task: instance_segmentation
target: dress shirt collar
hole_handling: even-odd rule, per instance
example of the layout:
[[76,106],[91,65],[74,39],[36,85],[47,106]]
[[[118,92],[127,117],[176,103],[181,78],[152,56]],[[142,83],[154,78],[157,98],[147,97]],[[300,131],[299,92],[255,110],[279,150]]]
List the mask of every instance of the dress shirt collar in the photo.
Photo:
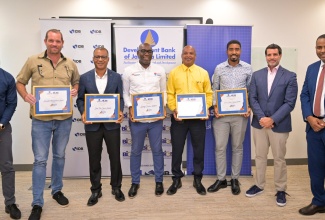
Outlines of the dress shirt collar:
[[229,60],[226,61],[226,66],[229,67],[233,67],[242,66],[242,62],[240,59],[239,62],[236,66],[233,66],[229,64]]
[[187,67],[186,65],[182,64],[181,67],[184,72],[188,71],[187,70],[187,69],[191,72],[193,72],[193,70],[195,66],[195,64],[191,65],[193,66]]
[[95,77],[98,79],[103,79],[107,77],[107,69],[105,72],[103,76],[101,78],[97,73],[95,68]]
[[[150,70],[151,65],[150,65],[146,68],[145,68],[138,62],[137,64],[140,69],[143,70]],[[151,64],[151,63],[150,62],[150,64]]]
[[267,67],[269,75],[270,74],[275,73],[276,74],[279,68],[280,64],[278,66],[274,67],[272,71],[271,71],[269,67]]

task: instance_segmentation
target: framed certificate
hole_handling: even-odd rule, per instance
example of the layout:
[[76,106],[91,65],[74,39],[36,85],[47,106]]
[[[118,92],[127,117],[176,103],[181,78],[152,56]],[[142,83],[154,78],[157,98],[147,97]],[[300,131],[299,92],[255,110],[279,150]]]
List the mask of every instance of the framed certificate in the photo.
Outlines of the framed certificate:
[[199,93],[195,94],[177,94],[176,97],[176,105],[178,113],[177,118],[182,119],[190,119],[207,118],[208,116],[207,108],[206,103],[206,94],[204,93]]
[[247,113],[248,109],[248,104],[247,91],[246,87],[241,89],[225,90],[216,90],[216,101],[219,115],[232,115],[243,114]]
[[34,106],[34,116],[44,116],[59,115],[63,115],[72,114],[72,100],[70,92],[72,87],[68,86],[34,86],[33,89],[33,93],[36,99],[36,102]]
[[164,100],[163,93],[142,93],[140,94],[135,94],[131,95],[132,103],[133,108],[132,108],[134,120],[143,120],[160,119],[165,118],[164,113]]
[[115,122],[117,121],[119,117],[120,107],[120,98],[119,94],[85,94],[85,104],[84,113],[85,111],[86,122],[94,122],[92,123],[101,122]]

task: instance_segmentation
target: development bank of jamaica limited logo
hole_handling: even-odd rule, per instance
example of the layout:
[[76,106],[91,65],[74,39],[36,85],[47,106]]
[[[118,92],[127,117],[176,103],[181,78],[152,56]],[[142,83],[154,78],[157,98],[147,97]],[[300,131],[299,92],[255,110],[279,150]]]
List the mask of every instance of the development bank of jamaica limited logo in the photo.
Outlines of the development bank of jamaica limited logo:
[[83,147],[73,147],[72,150],[76,152],[83,152],[84,148],[83,150]]
[[148,30],[143,31],[140,37],[140,41],[143,43],[147,43],[151,45],[153,48],[157,43],[158,45],[159,37],[156,31],[155,31],[151,29],[146,29]]
[[126,152],[122,152],[122,155],[124,159],[129,159],[131,155],[131,152],[129,151],[124,151]]
[[130,138],[124,138],[126,139],[122,139],[122,144],[125,145],[131,145],[132,143],[132,139]]
[[172,156],[172,152],[170,151],[166,151],[166,150],[162,153],[164,153],[164,158],[171,158]]
[[121,127],[122,132],[130,132],[130,126],[126,125],[122,126]]

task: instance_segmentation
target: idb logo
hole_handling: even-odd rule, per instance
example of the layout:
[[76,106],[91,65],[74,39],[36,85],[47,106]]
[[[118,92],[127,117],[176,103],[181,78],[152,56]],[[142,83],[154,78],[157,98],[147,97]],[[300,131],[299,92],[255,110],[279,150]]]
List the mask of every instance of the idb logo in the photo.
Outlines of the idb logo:
[[83,151],[83,147],[73,147],[72,150],[74,151],[78,151],[76,152],[80,151],[78,152]]
[[68,31],[72,34],[81,34],[81,30],[78,30],[72,29]]
[[89,33],[94,34],[101,34],[103,32],[100,30],[96,30],[94,29],[89,31],[91,32]]
[[123,116],[125,119],[128,118],[128,112],[124,112],[123,115]]
[[80,118],[74,118],[73,117],[72,122],[82,122],[82,119]]
[[128,138],[124,139],[122,139],[122,143],[125,145],[131,145],[132,143],[132,139]]
[[77,133],[79,132],[75,133],[76,138],[77,137],[81,136],[85,136],[85,133]]
[[77,60],[73,59],[74,62],[77,63],[82,63],[82,61],[81,60]]
[[93,45],[94,50],[95,49],[100,47],[104,47],[104,45],[99,45],[95,44],[97,45]]
[[157,32],[151,29],[148,29],[143,32],[142,33],[140,37],[140,41],[143,43],[147,43],[151,45],[153,47],[157,44],[159,40],[159,36],[158,36]]
[[72,46],[74,50],[75,49],[84,49],[84,45],[78,45],[76,44]]

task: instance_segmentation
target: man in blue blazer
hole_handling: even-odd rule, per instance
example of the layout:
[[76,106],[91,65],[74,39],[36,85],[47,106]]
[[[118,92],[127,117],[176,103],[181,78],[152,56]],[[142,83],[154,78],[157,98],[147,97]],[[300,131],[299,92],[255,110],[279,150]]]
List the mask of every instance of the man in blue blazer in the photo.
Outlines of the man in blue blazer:
[[[91,190],[92,194],[89,199],[87,205],[91,206],[96,204],[102,195],[101,172],[101,157],[103,140],[105,140],[107,151],[109,155],[111,172],[111,179],[112,193],[117,201],[124,201],[125,199],[123,192],[121,191],[122,173],[120,157],[120,124],[123,119],[123,114],[122,112],[124,107],[122,81],[120,74],[108,69],[107,65],[109,61],[109,57],[108,50],[103,47],[99,47],[94,50],[93,57],[95,68],[81,75],[78,93],[77,104],[79,111],[82,116],[82,120],[85,125],[86,139],[89,157],[89,166],[91,186]],[[97,123],[92,123],[86,122],[85,112],[84,110],[85,94],[119,94],[120,102],[120,112],[117,122]]]
[[255,157],[256,168],[255,185],[250,188],[246,193],[246,197],[253,197],[263,192],[265,185],[265,175],[267,164],[267,157],[270,145],[274,159],[274,179],[276,191],[276,204],[281,207],[286,205],[287,172],[285,159],[286,149],[286,142],[292,129],[291,118],[290,112],[294,109],[297,97],[298,88],[297,83],[296,74],[287,70],[279,65],[282,55],[282,51],[281,47],[275,44],[270,44],[265,50],[265,55],[268,67],[262,69],[253,73],[249,91],[249,98],[250,106],[253,112],[252,126],[253,136],[253,140],[255,145],[256,159]]
[[[316,43],[316,53],[320,60],[310,65],[307,70],[303,87],[300,95],[303,118],[306,123],[306,134],[308,158],[308,168],[311,181],[311,190],[314,196],[312,200],[311,204],[299,210],[299,213],[303,215],[312,215],[318,212],[321,213],[325,213],[325,191],[324,187],[325,171],[325,124],[324,120],[325,114],[324,107],[324,85],[321,84],[324,82],[325,66],[325,33],[317,38]],[[319,83],[320,87],[318,88]]]

